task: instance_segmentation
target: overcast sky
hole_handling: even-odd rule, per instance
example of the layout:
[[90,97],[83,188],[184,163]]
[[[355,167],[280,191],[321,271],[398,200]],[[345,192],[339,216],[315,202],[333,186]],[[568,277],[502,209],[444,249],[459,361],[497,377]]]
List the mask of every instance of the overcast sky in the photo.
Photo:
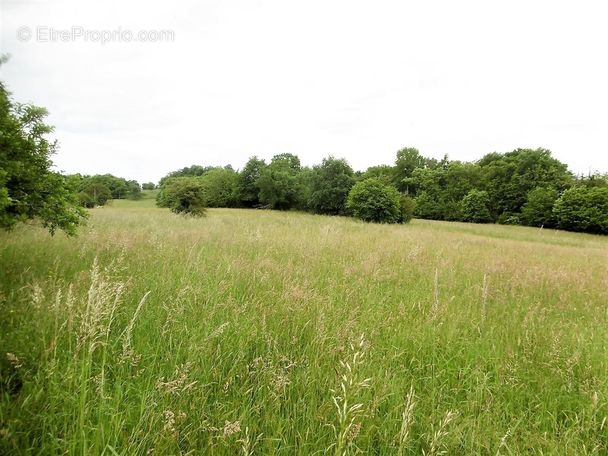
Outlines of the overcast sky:
[[[156,181],[170,170],[193,164],[242,166],[252,154],[268,159],[281,152],[298,154],[305,165],[313,165],[329,154],[347,159],[355,169],[393,162],[398,148],[416,146],[423,155],[473,161],[492,151],[504,152],[520,147],[546,147],[575,172],[608,171],[608,3],[601,1],[452,1],[357,1],[307,0],[171,1],[1,0],[1,52],[13,54],[10,62],[2,67],[0,76],[17,100],[47,107],[61,148],[53,160],[65,172],[110,173],[142,181]],[[174,35],[151,42],[134,42],[140,31],[150,41],[158,31],[169,31]],[[100,33],[115,33],[112,42],[101,43]],[[57,33],[69,33],[63,41]]]

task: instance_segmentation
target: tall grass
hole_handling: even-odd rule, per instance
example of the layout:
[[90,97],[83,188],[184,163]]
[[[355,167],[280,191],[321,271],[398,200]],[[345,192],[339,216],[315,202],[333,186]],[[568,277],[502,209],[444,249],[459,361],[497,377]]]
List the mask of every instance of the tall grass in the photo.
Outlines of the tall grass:
[[608,238],[525,228],[416,221],[406,226],[367,225],[350,219],[252,210],[211,210],[205,219],[182,218],[143,203],[123,202],[94,211],[79,238],[52,237],[32,225],[0,235],[0,454],[208,454],[212,455],[303,454],[606,454],[608,450],[608,379],[607,370]]

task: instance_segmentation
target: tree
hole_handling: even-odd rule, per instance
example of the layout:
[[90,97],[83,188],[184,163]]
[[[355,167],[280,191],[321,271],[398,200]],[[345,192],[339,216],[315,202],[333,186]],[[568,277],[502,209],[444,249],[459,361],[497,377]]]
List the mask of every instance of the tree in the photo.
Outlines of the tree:
[[142,189],[145,190],[154,190],[156,187],[154,183],[152,182],[149,182],[142,184]]
[[559,228],[574,231],[579,231],[602,234],[608,234],[608,187],[575,187],[564,192],[560,198],[556,201],[553,212]]
[[347,206],[354,216],[368,222],[385,223],[398,223],[402,221],[401,204],[401,196],[395,188],[377,179],[370,178],[356,183],[352,188],[349,194],[347,202]]
[[[80,207],[75,188],[70,183],[66,177],[50,170],[52,163],[50,158],[56,149],[56,143],[47,139],[47,135],[52,132],[53,128],[45,124],[44,120],[48,113],[46,109],[27,104],[14,103],[2,82],[0,82],[0,227],[7,229],[13,228],[18,222],[37,219],[52,233],[60,229],[72,236],[86,215]],[[5,62],[7,58],[0,58],[0,64]]]
[[442,203],[429,193],[426,190],[418,193],[414,200],[416,204],[415,206],[414,215],[417,217],[424,219],[439,220],[443,220],[443,210]]
[[262,172],[267,166],[264,160],[260,159],[256,156],[252,156],[248,161],[240,172],[239,177],[238,188],[239,198],[242,204],[247,207],[256,207],[259,203],[259,196],[260,190],[258,182]]
[[356,178],[356,180],[362,180],[370,178],[375,178],[380,180],[387,184],[392,184],[394,179],[395,173],[395,167],[388,165],[379,165],[377,166],[368,167],[366,171]]
[[127,189],[126,193],[125,198],[127,198],[135,200],[141,199],[142,195],[141,191],[142,189],[138,182],[134,180],[127,180],[126,183]]
[[346,203],[350,190],[354,184],[353,170],[347,162],[343,159],[338,159],[331,157],[323,159],[322,164],[314,167],[312,171],[310,185],[311,193],[309,199],[309,206],[315,213],[337,215],[346,213]]
[[237,192],[237,188],[239,176],[232,168],[216,168],[209,171],[199,178],[204,188],[206,207],[232,207],[236,206],[238,199]]
[[300,188],[297,176],[301,170],[299,158],[291,154],[279,154],[274,157],[269,165],[262,171],[257,183],[260,189],[259,198],[259,202],[275,209],[288,209],[297,207],[300,200]]
[[528,149],[519,149],[503,154],[494,153],[484,156],[478,163],[482,170],[483,188],[491,195],[490,208],[495,216],[505,213],[510,214],[518,214],[525,203],[529,192],[538,187],[550,187],[562,192],[572,184],[573,179],[565,164],[552,157],[549,150],[539,148],[534,150]]
[[462,199],[462,217],[464,221],[476,223],[487,223],[492,221],[492,216],[489,209],[490,199],[487,192],[478,190],[472,190]]
[[411,178],[415,169],[427,167],[427,159],[421,155],[416,148],[403,148],[397,152],[394,171],[394,183],[398,190],[407,193],[414,193],[414,191],[407,179]]
[[553,213],[553,208],[559,196],[557,190],[550,188],[543,188],[539,187],[530,191],[527,196],[527,200],[522,209],[520,219],[524,225],[540,227],[542,226],[551,227],[555,225]]
[[173,177],[192,177],[201,176],[214,167],[205,167],[198,165],[193,165],[169,173],[159,180],[159,187],[163,185],[166,180]]
[[157,205],[164,207],[168,207],[172,212],[185,215],[200,216],[204,215],[206,211],[205,204],[205,186],[199,177],[175,177],[166,180],[159,195],[162,193],[161,201],[157,200]]
[[106,202],[112,198],[112,195],[110,190],[106,185],[98,183],[89,183],[78,195],[79,199],[81,203],[84,207],[91,208],[97,206],[102,206],[106,204]]
[[402,195],[400,200],[401,220],[399,220],[403,223],[407,223],[411,221],[414,215],[415,210],[416,206],[414,199],[407,195]]

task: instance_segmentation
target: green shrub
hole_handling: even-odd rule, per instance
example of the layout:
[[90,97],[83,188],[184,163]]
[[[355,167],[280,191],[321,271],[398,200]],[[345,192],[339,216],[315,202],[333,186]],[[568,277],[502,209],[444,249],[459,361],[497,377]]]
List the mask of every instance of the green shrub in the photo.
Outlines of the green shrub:
[[516,214],[508,212],[503,212],[498,218],[496,222],[499,224],[506,225],[521,225],[521,220],[518,214]]
[[415,203],[416,203],[414,215],[419,218],[435,220],[443,220],[443,208],[441,203],[427,192],[425,191],[420,191],[415,198]]
[[566,230],[608,234],[608,187],[593,187],[589,188],[581,187],[577,187],[565,191],[555,204],[553,212],[558,227]]
[[539,227],[544,226],[550,227],[555,226],[555,221],[553,213],[553,208],[558,198],[558,193],[555,189],[549,188],[536,188],[528,193],[526,203],[522,206],[521,219],[522,223],[526,225]]
[[414,199],[406,195],[402,195],[400,200],[401,216],[401,222],[406,223],[410,222],[414,215],[415,210],[416,206]]
[[487,223],[492,221],[492,217],[489,209],[490,203],[490,199],[488,194],[486,191],[472,190],[462,199],[462,215],[463,221],[477,223]]
[[347,197],[354,183],[353,171],[349,164],[343,159],[336,159],[331,156],[322,160],[322,164],[314,167],[311,174],[309,205],[313,212],[323,214],[345,214]]
[[233,207],[237,206],[238,200],[238,186],[239,174],[230,168],[216,168],[210,170],[205,174],[198,178],[204,187],[205,191],[205,205],[208,207]]
[[370,178],[359,182],[354,185],[349,194],[347,202],[347,206],[354,216],[368,222],[385,223],[398,223],[402,220],[401,205],[401,196],[395,188],[382,182],[381,180]]
[[198,216],[204,215],[206,210],[205,205],[206,200],[205,195],[205,186],[200,177],[177,177],[167,179],[164,183],[157,197],[157,205],[161,207],[167,207],[172,211],[179,214]]
[[98,183],[91,183],[82,190],[78,195],[79,200],[82,206],[90,208],[92,207],[105,205],[112,197],[111,191],[106,185]]

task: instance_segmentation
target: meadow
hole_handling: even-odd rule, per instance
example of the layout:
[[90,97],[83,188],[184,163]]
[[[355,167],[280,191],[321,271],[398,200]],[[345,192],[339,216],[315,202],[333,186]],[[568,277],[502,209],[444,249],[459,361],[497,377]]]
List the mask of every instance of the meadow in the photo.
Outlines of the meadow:
[[455,454],[472,455],[608,455],[608,237],[532,228],[414,220],[408,225],[375,225],[348,218],[263,210],[210,209],[204,218],[185,218],[154,207],[152,198],[139,201],[115,201],[107,207],[91,210],[89,220],[74,239],[29,224],[0,235],[0,389],[0,454],[161,455],[168,454],[249,455],[374,454],[381,455]]

